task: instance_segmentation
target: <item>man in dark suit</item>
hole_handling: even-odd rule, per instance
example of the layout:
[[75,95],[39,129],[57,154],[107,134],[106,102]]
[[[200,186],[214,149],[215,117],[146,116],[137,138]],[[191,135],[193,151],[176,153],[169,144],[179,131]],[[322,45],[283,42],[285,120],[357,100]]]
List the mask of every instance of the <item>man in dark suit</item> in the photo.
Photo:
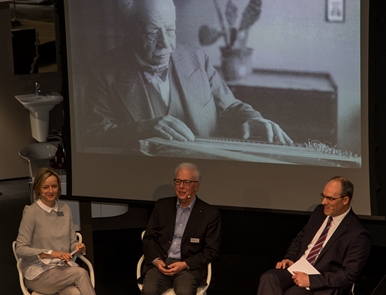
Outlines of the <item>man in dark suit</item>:
[[207,265],[214,260],[219,257],[221,238],[221,226],[219,210],[201,200],[196,196],[200,183],[200,173],[196,165],[189,163],[183,163],[176,167],[174,183],[176,196],[158,200],[148,223],[143,240],[143,250],[145,258],[144,277],[144,286],[142,294],[147,295],[161,294],[172,286],[177,294],[195,294],[199,285],[206,285]]
[[87,98],[92,100],[92,107],[89,111],[89,101],[84,105],[84,112],[91,112],[86,116],[82,116],[88,128],[87,132],[89,136],[87,143],[101,146],[106,145],[110,146],[138,148],[139,140],[154,137],[184,142],[193,140],[197,137],[229,137],[246,139],[257,136],[263,141],[286,143],[293,143],[288,135],[275,123],[266,119],[249,105],[237,100],[211,64],[207,55],[201,50],[176,45],[175,7],[172,0],[128,0],[121,2],[123,12],[127,16],[129,41],[113,49],[102,58],[98,58],[90,65],[91,77],[87,89]]
[[[296,295],[304,294],[311,295],[333,295],[344,294],[343,291],[349,291],[359,276],[368,258],[371,247],[371,239],[370,234],[362,225],[350,205],[353,194],[353,184],[345,178],[337,176],[328,181],[321,194],[322,204],[315,209],[306,225],[293,240],[282,261],[278,262],[275,269],[269,270],[261,276],[257,295],[275,294]],[[306,258],[307,263],[311,263],[320,274],[308,274],[295,270],[293,275],[286,269],[301,258]],[[331,217],[331,222],[327,222]]]

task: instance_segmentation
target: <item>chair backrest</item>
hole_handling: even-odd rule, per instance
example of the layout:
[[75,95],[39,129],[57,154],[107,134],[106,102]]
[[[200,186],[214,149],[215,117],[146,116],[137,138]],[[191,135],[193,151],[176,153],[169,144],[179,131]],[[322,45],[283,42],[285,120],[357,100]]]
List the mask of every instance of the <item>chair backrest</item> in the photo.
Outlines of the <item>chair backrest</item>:
[[[197,295],[206,295],[206,291],[211,281],[212,272],[211,263],[209,263],[208,266],[206,284],[207,282],[206,286],[200,286],[197,290]],[[144,255],[142,255],[139,260],[137,264],[136,276],[137,278],[137,284],[140,291],[142,291],[143,287],[143,284],[139,283],[138,280],[141,276],[142,265],[144,261]],[[172,287],[171,289],[169,289],[161,295],[176,295]],[[141,240],[142,240],[145,233],[145,231],[144,230],[141,234]]]
[[[23,293],[23,295],[31,295],[26,287],[25,288],[24,282],[24,278],[22,273],[20,263],[21,265],[21,258],[19,258],[16,252],[16,241],[13,241],[12,246],[13,251],[16,261],[16,266],[18,271],[19,279],[20,286]],[[37,295],[36,293],[33,295]]]
[[[74,254],[80,259],[87,265],[89,272],[91,282],[93,287],[95,288],[95,276],[93,267],[91,263],[83,254],[78,253]],[[76,233],[78,240],[79,243],[82,243],[82,235],[78,232],[76,232]]]
[[[16,259],[16,266],[18,271],[20,288],[22,289],[23,295],[45,295],[34,291],[31,294],[29,291],[26,287],[24,283],[24,279],[23,274],[21,268],[21,263],[22,259],[18,257],[17,253],[16,252],[16,241],[13,241],[12,246],[13,251],[15,259]],[[80,259],[87,265],[89,272],[91,282],[93,287],[95,288],[95,276],[93,267],[90,261],[81,254],[77,252],[76,256]],[[79,242],[80,243],[82,243],[82,236],[81,234],[77,232],[76,235]]]

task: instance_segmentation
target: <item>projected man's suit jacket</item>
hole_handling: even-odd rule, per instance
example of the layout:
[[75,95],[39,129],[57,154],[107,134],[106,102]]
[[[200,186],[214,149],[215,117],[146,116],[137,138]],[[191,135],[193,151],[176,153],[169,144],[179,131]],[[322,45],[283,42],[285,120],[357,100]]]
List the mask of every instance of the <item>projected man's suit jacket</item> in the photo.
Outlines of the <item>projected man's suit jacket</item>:
[[[137,129],[139,120],[154,118],[163,113],[173,115],[185,123],[192,131],[195,136],[207,137],[212,136],[231,136],[235,131],[240,137],[242,124],[252,118],[261,117],[260,113],[247,104],[237,100],[211,64],[207,56],[202,50],[185,47],[177,47],[171,57],[169,69],[169,77],[172,95],[170,107],[163,110],[158,109],[152,100],[159,98],[149,95],[149,85],[140,68],[130,47],[123,45],[112,50],[102,58],[96,60],[90,67],[92,77],[87,83],[86,92],[81,95],[85,98],[81,103],[83,109],[81,113],[82,125],[87,126],[87,144],[98,146],[135,146],[141,137]],[[146,133],[142,137],[146,138]]]

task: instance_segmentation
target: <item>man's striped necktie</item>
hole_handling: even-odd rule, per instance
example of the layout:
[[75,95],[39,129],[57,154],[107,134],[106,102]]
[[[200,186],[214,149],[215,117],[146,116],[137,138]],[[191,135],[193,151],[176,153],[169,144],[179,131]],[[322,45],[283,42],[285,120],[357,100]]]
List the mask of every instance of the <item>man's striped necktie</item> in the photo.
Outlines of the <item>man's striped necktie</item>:
[[323,244],[326,238],[331,224],[332,218],[333,217],[329,216],[326,226],[308,255],[306,259],[310,264],[314,265],[315,261],[317,257],[321,251],[323,247]]

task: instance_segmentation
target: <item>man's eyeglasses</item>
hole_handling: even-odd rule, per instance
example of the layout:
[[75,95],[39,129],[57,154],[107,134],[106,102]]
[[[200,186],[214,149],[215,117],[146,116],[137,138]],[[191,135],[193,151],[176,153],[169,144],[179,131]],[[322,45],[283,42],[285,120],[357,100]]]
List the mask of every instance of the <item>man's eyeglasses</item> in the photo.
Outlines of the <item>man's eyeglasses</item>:
[[[149,30],[145,33],[144,34],[145,38],[150,41],[155,41],[159,40],[160,36],[162,33],[162,29],[160,28],[156,29],[153,29]],[[174,28],[165,28],[164,31],[167,36],[173,38],[176,36],[176,29]]]
[[175,186],[176,185],[180,185],[181,183],[185,186],[188,186],[192,184],[190,183],[197,182],[198,184],[198,181],[190,180],[183,180],[179,179],[175,179],[173,181]]
[[325,198],[327,201],[331,201],[329,202],[337,200],[341,198],[345,198],[341,196],[342,197],[336,198],[331,197],[327,196],[323,196],[325,195],[322,193],[320,195],[321,200],[323,201]]

